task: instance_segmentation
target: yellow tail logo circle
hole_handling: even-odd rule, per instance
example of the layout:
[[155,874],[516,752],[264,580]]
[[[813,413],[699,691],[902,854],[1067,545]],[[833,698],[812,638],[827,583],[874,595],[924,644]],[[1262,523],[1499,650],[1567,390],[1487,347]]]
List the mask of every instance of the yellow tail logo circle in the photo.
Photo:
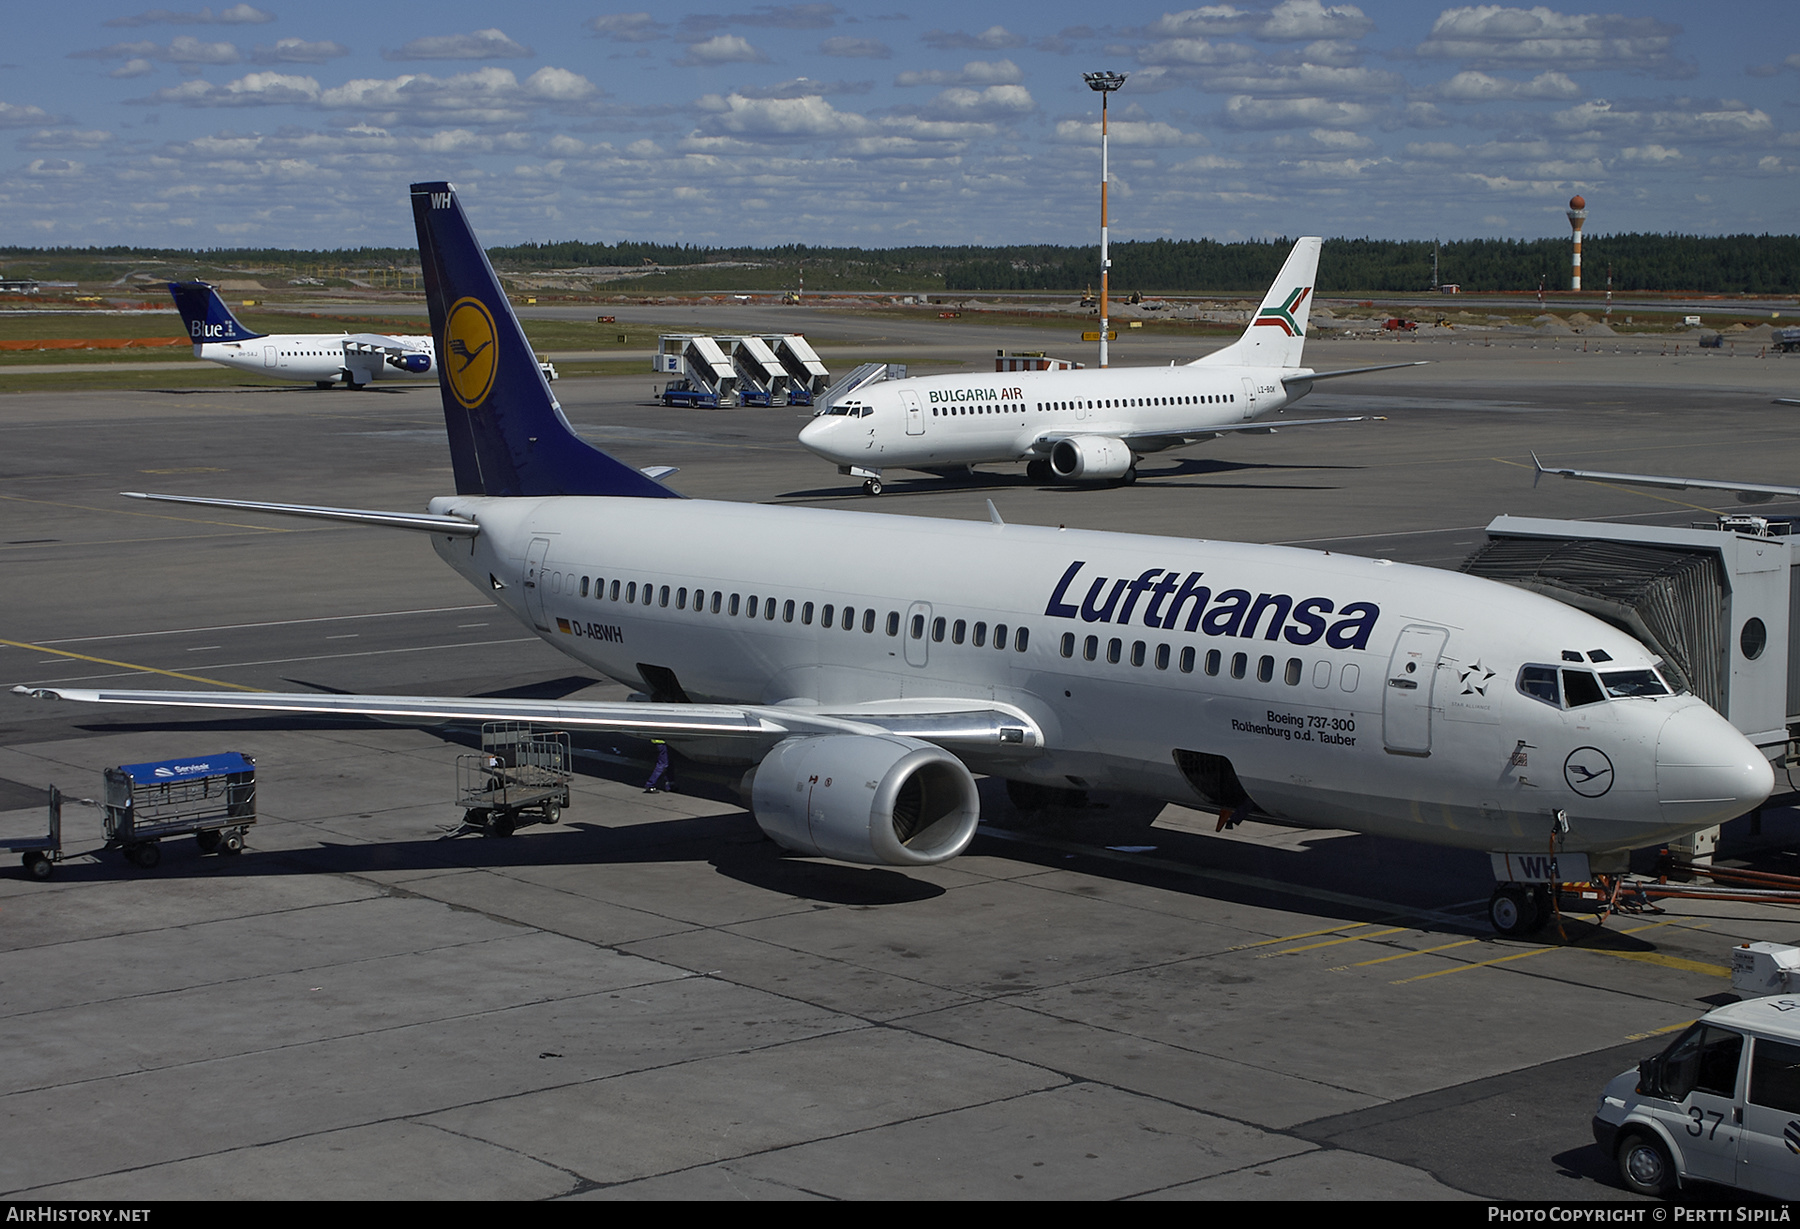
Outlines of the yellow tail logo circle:
[[483,402],[491,390],[496,367],[497,334],[492,316],[484,304],[471,296],[458,300],[449,310],[445,329],[446,354],[440,362],[453,395],[463,407],[473,409]]

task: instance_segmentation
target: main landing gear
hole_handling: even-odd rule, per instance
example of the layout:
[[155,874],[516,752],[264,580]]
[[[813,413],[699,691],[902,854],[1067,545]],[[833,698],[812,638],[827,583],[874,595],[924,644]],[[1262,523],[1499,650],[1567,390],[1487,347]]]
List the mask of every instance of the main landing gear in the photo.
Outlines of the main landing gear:
[[866,495],[873,496],[877,496],[881,494],[883,490],[883,484],[880,479],[871,477],[863,482],[863,490]]

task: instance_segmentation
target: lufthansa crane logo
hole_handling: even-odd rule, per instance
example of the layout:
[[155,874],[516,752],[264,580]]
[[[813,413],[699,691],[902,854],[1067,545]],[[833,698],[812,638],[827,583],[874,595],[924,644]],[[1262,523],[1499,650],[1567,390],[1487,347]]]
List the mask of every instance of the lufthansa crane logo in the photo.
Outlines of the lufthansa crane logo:
[[1565,761],[1565,780],[1573,791],[1584,797],[1597,798],[1604,795],[1612,788],[1614,781],[1613,765],[1605,753],[1595,747],[1581,747],[1572,752]]
[[493,318],[486,306],[472,296],[457,301],[449,310],[445,330],[446,355],[441,365],[451,391],[462,407],[476,409],[487,398],[492,386],[496,368],[497,335]]

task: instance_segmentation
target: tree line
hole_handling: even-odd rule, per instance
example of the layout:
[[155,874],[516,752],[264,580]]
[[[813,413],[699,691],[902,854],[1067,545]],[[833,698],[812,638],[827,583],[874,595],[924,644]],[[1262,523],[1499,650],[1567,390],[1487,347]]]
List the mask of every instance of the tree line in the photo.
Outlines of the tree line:
[[[626,241],[610,244],[569,241],[507,245],[487,249],[497,268],[514,272],[591,267],[694,266],[723,261],[759,263],[787,281],[812,267],[844,284],[938,285],[946,292],[1021,291],[1070,292],[1098,286],[1098,253],[1092,245],[928,246],[876,249],[795,244],[770,247],[723,247]],[[1628,233],[1584,236],[1584,282],[1587,289],[1603,289],[1610,269],[1614,290],[1771,294],[1800,293],[1800,235],[1707,236]],[[1111,246],[1113,288],[1121,292],[1197,293],[1259,290],[1273,280],[1294,241],[1286,238],[1229,242],[1204,239],[1118,242]],[[369,247],[317,252],[259,248],[163,249],[120,247],[55,248],[0,247],[0,261],[66,268],[83,261],[114,265],[145,261],[295,268],[320,263],[348,267],[417,267],[416,249]],[[1531,240],[1468,239],[1437,244],[1439,279],[1471,291],[1529,291],[1540,285],[1567,287],[1571,242],[1563,238]],[[1419,291],[1431,286],[1433,242],[1338,238],[1325,240],[1316,285],[1322,293]]]

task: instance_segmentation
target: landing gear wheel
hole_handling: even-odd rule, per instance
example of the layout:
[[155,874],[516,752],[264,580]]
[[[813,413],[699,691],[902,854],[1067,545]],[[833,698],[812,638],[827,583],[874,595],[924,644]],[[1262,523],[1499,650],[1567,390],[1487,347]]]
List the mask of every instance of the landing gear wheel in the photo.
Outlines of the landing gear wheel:
[[196,844],[202,853],[213,853],[218,851],[223,841],[222,833],[218,830],[202,830],[195,833]]
[[865,494],[871,496],[879,496],[883,490],[883,485],[880,479],[876,478],[869,478],[863,484],[863,489]]
[[1616,1157],[1619,1175],[1624,1185],[1635,1193],[1651,1197],[1661,1197],[1671,1192],[1674,1185],[1674,1171],[1672,1161],[1665,1146],[1653,1136],[1633,1134],[1620,1143]]
[[314,381],[316,389],[329,389],[333,387],[333,381],[325,380]]
[[1028,462],[1026,472],[1029,481],[1040,483],[1051,481],[1052,473],[1050,463],[1046,460],[1041,459]]
[[22,862],[28,877],[41,881],[50,878],[53,867],[51,860],[47,855],[40,851],[34,851],[22,855]]
[[1499,934],[1509,937],[1530,932],[1537,920],[1537,911],[1535,901],[1524,889],[1516,885],[1497,887],[1490,900],[1489,915],[1491,924]]

